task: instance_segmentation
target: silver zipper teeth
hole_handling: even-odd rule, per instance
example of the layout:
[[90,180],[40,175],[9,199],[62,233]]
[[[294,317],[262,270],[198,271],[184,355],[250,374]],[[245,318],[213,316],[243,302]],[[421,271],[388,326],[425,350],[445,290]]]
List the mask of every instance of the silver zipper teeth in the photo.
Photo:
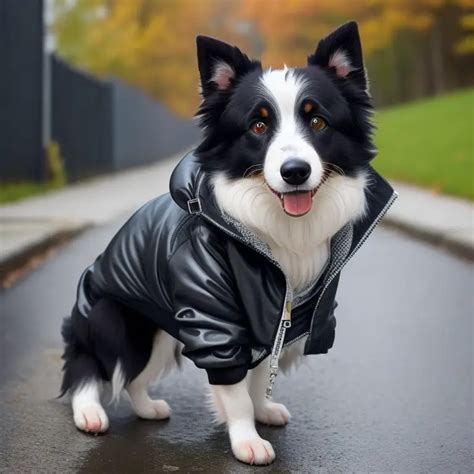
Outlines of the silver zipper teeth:
[[[277,261],[272,259],[262,251],[251,245],[242,238],[236,234],[231,232],[227,229],[212,219],[202,212],[201,213],[202,216],[229,235],[237,239],[253,250],[256,251],[264,257],[281,271],[285,279],[285,296],[283,304],[283,309],[278,328],[275,338],[271,353],[271,361],[277,356],[275,364],[272,361],[269,376],[269,382],[266,391],[267,398],[271,397],[272,390],[275,378],[278,372],[278,360],[282,349],[287,327],[291,327],[291,321],[283,321],[289,297],[290,289],[292,294],[291,286],[284,271]],[[197,196],[200,196],[200,188],[203,180],[202,177],[199,181],[197,188]]]
[[[278,374],[279,366],[279,359],[284,345],[284,341],[287,329],[291,327],[291,307],[293,299],[293,291],[291,286],[287,280],[286,280],[289,290],[285,296],[284,308],[282,316],[280,320],[279,327],[272,349],[270,360],[270,365],[269,378],[265,393],[267,399],[271,399],[275,379]],[[289,314],[290,320],[285,318],[285,314],[288,310]],[[287,309],[288,301],[290,304],[290,310]],[[290,295],[288,299],[288,294]]]
[[279,328],[275,340],[270,358],[270,367],[268,383],[265,391],[265,395],[267,399],[271,399],[272,395],[273,387],[275,379],[278,374],[279,366],[279,358],[281,353],[286,332],[286,327],[283,323],[283,319],[281,319],[279,324]]
[[322,290],[315,307],[313,313],[310,326],[310,329],[307,334],[311,334],[313,326],[314,319],[323,295],[335,277],[359,249],[371,234],[376,226],[389,209],[398,196],[398,192],[393,192],[391,197],[377,217],[373,222],[364,235],[353,250],[335,270],[329,276],[327,281]]
[[280,265],[275,261],[269,258],[266,254],[255,247],[252,246],[238,235],[233,233],[203,213],[200,213],[204,218],[222,230],[229,235],[245,244],[248,247],[262,255],[270,262],[281,270],[285,278],[286,289],[282,315],[280,319],[278,328],[272,348],[271,355],[271,359],[269,377],[269,381],[266,390],[266,397],[271,399],[271,396],[275,379],[278,373],[278,363],[282,348],[287,328],[291,327],[291,321],[284,321],[286,308],[288,301],[293,302],[288,297],[290,293],[291,286],[287,278]]
[[[238,235],[230,231],[223,226],[212,219],[202,212],[200,214],[207,220],[219,228],[232,237],[240,241],[245,245],[263,256],[280,270],[285,278],[286,291],[283,305],[283,309],[274,343],[272,348],[269,378],[269,382],[266,389],[266,397],[271,398],[274,382],[278,372],[278,363],[280,354],[284,344],[284,339],[287,328],[291,327],[291,320],[284,322],[285,310],[287,304],[291,286],[282,268],[277,261],[271,259],[268,255],[251,245]],[[323,288],[317,302],[312,316],[309,334],[310,334],[314,319],[316,313],[323,294],[333,279],[365,241],[383,216],[388,210],[398,196],[397,192],[393,192],[391,199],[387,203],[354,249],[339,268],[331,274],[326,284]],[[198,197],[202,182],[202,178],[197,185],[197,195]],[[273,359],[276,357],[275,365]]]

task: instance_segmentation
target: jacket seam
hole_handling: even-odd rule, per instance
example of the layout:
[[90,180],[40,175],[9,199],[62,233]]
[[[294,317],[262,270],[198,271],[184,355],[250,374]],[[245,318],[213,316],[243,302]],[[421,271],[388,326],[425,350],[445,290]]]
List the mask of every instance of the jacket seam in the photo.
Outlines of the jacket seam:
[[[193,216],[191,215],[185,215],[181,221],[178,224],[172,236],[171,241],[171,248],[174,248],[174,246],[178,237],[178,234]],[[172,251],[174,255],[176,249]]]

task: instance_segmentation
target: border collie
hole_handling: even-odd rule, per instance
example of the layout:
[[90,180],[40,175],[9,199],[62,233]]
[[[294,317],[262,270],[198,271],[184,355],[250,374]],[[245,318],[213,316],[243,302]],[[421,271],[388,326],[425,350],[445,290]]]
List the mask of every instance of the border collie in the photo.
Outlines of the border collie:
[[350,21],[320,41],[304,68],[263,69],[259,61],[252,60],[235,47],[205,36],[197,39],[202,101],[197,114],[204,136],[196,151],[184,158],[173,173],[170,193],[152,201],[136,212],[113,239],[104,253],[82,274],[73,314],[64,321],[65,359],[62,392],[71,394],[74,421],[78,429],[91,433],[106,432],[109,422],[100,398],[104,383],[111,383],[114,399],[125,390],[138,417],[161,420],[171,415],[167,402],[150,398],[147,391],[149,383],[175,366],[182,353],[208,372],[211,395],[218,420],[226,423],[235,458],[249,464],[269,464],[276,456],[270,443],[259,436],[254,422],[285,426],[291,417],[286,407],[272,400],[272,387],[280,365],[284,369],[298,362],[304,354],[327,352],[334,340],[334,300],[340,269],[370,234],[396,195],[368,164],[376,153],[372,141],[371,106],[357,25]]

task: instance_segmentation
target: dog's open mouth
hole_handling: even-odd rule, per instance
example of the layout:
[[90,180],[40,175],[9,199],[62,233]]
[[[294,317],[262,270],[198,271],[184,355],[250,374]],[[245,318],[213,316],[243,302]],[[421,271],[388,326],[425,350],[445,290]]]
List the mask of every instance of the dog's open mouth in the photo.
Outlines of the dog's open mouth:
[[288,193],[280,194],[280,199],[283,209],[285,213],[291,216],[298,217],[302,216],[306,214],[311,210],[314,191],[297,191]]
[[310,212],[313,203],[313,199],[317,192],[328,177],[328,173],[325,173],[321,181],[317,187],[312,190],[304,191],[296,191],[285,193],[279,193],[267,185],[272,192],[279,198],[284,212],[289,215],[295,217],[300,217]]

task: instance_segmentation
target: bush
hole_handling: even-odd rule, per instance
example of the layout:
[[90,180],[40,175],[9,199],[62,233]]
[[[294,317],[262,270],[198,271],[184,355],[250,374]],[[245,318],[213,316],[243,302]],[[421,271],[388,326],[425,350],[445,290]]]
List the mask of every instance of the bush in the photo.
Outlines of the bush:
[[35,182],[27,182],[5,183],[0,184],[0,203],[12,202],[38,194],[63,187],[67,184],[67,178],[63,159],[61,157],[59,143],[52,141],[47,145],[46,150],[47,176],[47,181],[39,183]]
[[64,186],[67,182],[66,172],[63,159],[61,158],[60,151],[60,147],[58,143],[52,140],[47,146],[46,150],[46,154],[48,175],[48,180],[49,184],[53,187],[60,187]]

